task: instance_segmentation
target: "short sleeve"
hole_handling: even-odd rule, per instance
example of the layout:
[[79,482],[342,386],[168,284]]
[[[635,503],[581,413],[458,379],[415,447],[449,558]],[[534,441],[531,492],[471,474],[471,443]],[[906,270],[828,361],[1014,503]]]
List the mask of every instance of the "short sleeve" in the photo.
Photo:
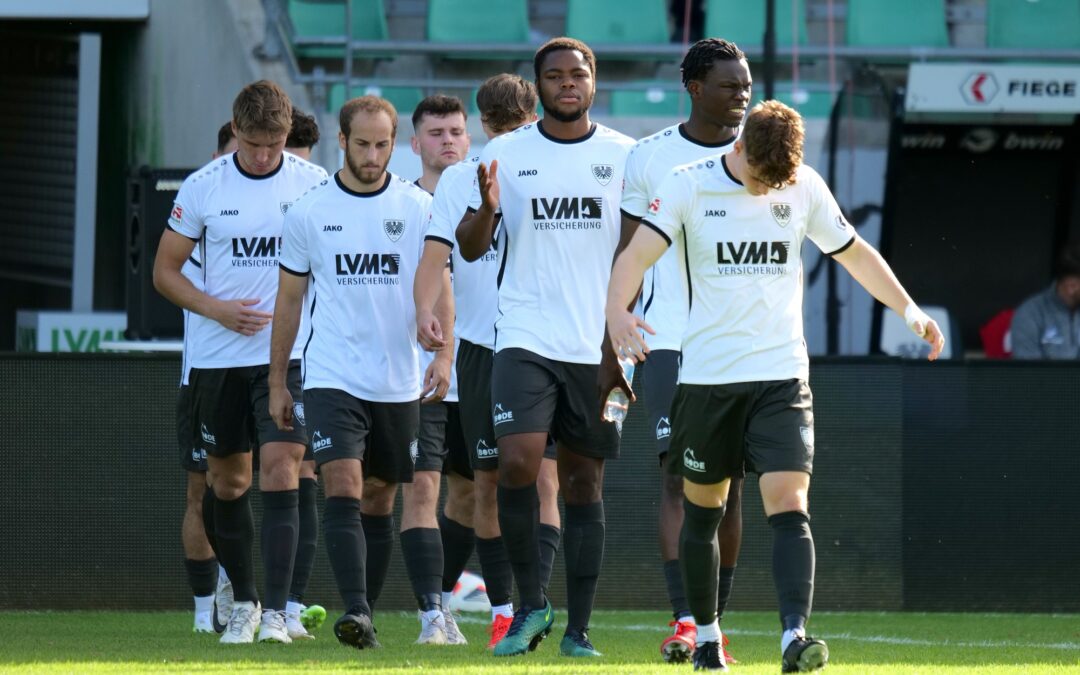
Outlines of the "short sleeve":
[[310,274],[310,258],[307,233],[306,220],[307,208],[297,208],[295,205],[286,212],[283,226],[281,251],[279,259],[279,266],[285,271],[300,276]]
[[652,229],[665,238],[669,245],[683,229],[693,197],[691,174],[685,169],[675,169],[665,177],[649,202],[647,211],[642,223]]
[[202,238],[205,225],[202,210],[202,203],[201,186],[194,175],[188,177],[182,184],[178,192],[168,219],[167,224],[170,229],[187,238],[197,241]]
[[[470,189],[475,180],[469,181],[470,172],[467,167],[448,176],[444,174],[437,186],[431,204],[431,208],[424,239],[433,239],[445,244],[452,249],[455,244],[455,237],[456,227],[464,214],[464,209],[460,208],[461,203],[460,198],[462,191]],[[456,202],[459,208],[454,208]],[[454,213],[460,209],[461,213]]]
[[639,147],[635,145],[631,150],[627,158],[624,174],[624,181],[620,208],[625,215],[636,220],[640,220],[645,216],[648,209],[649,201],[648,184],[644,179],[645,173],[645,153],[639,152]]
[[804,166],[799,179],[806,182],[806,187],[810,204],[810,211],[807,222],[807,236],[827,255],[834,255],[844,250],[855,240],[856,232],[846,219],[827,185],[816,171]]

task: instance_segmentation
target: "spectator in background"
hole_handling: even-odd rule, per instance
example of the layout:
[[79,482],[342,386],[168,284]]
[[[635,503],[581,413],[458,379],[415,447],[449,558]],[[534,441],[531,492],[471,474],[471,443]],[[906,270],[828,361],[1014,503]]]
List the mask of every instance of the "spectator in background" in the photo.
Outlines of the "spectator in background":
[[286,141],[285,150],[305,160],[310,161],[313,148],[321,139],[318,126],[314,116],[305,114],[294,107],[292,126]]
[[1012,322],[1012,354],[1014,359],[1080,359],[1080,280],[1080,238],[1066,245],[1059,255],[1056,268],[1055,280],[1049,287],[1025,300],[1017,309]]

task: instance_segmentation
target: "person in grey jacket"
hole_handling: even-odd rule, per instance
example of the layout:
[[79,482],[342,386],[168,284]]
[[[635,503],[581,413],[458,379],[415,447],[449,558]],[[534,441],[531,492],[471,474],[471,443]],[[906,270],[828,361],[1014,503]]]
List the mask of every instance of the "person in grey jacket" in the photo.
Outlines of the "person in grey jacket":
[[1068,243],[1059,255],[1054,282],[1047,288],[1026,299],[1018,308],[1012,320],[1011,333],[1014,359],[1080,359],[1080,239]]

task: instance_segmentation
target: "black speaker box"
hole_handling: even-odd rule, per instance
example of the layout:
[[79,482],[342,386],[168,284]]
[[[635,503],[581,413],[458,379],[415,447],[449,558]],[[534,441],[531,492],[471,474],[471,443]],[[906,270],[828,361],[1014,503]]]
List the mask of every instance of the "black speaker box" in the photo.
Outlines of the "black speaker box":
[[159,294],[153,287],[153,266],[159,242],[168,220],[174,199],[183,181],[194,169],[158,169],[142,166],[129,178],[127,186],[127,207],[126,306],[128,318],[127,340],[180,339],[183,333],[183,318],[181,310]]

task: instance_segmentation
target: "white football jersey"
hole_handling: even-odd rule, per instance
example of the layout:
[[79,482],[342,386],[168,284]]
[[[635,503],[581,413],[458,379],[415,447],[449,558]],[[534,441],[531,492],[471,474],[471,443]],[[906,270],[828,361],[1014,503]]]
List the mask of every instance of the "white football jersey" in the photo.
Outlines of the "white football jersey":
[[494,245],[478,260],[472,262],[464,261],[456,244],[456,228],[467,209],[475,180],[480,157],[478,155],[447,168],[444,172],[435,193],[426,239],[438,241],[452,248],[453,279],[456,311],[455,335],[479,346],[494,350],[498,297],[498,262]]
[[344,186],[336,173],[298,200],[286,217],[282,243],[281,266],[285,272],[312,276],[311,333],[297,335],[304,351],[304,389],[327,388],[342,390],[362,400],[377,402],[404,402],[416,400],[421,390],[413,284],[422,249],[424,226],[429,212],[431,196],[408,181],[388,173],[384,187],[372,193],[355,193]]
[[[635,140],[599,124],[579,140],[567,141],[546,136],[541,122],[523,126],[485,147],[480,160],[487,165],[498,159],[497,175],[499,183],[502,218],[498,240],[498,304],[495,349],[522,348],[555,361],[598,365],[604,332],[604,306],[614,252],[620,236],[619,204],[626,157]],[[481,201],[478,184],[474,184],[469,208],[478,209]]]
[[[217,158],[187,178],[180,188],[168,224],[177,233],[199,242],[199,259],[202,263],[203,290],[210,296],[225,300],[258,299],[250,308],[273,314],[278,284],[278,260],[285,213],[300,195],[326,177],[324,169],[285,152],[279,168],[265,176],[254,176],[241,169],[235,154]],[[252,336],[243,336],[209,319],[193,325],[190,365],[196,368],[225,368],[269,364],[271,330],[269,326]],[[299,347],[292,357],[300,358]]]
[[[627,159],[621,207],[622,212],[631,219],[639,221],[646,216],[649,202],[662,181],[675,167],[717,154],[733,142],[734,138],[719,144],[704,144],[690,138],[685,132],[682,124],[672,126],[639,141],[631,150]],[[642,316],[657,333],[645,337],[651,349],[679,350],[687,324],[689,312],[689,288],[687,280],[683,239],[678,236],[660,259],[645,272],[641,300]]]
[[754,197],[728,171],[722,154],[675,169],[662,183],[642,224],[653,228],[669,242],[685,235],[691,286],[691,304],[688,328],[682,343],[680,382],[699,385],[809,378],[809,362],[804,338],[802,308],[803,286],[801,252],[803,241],[808,236],[824,253],[832,255],[848,248],[856,236],[822,178],[808,166],[799,167],[795,184]]

